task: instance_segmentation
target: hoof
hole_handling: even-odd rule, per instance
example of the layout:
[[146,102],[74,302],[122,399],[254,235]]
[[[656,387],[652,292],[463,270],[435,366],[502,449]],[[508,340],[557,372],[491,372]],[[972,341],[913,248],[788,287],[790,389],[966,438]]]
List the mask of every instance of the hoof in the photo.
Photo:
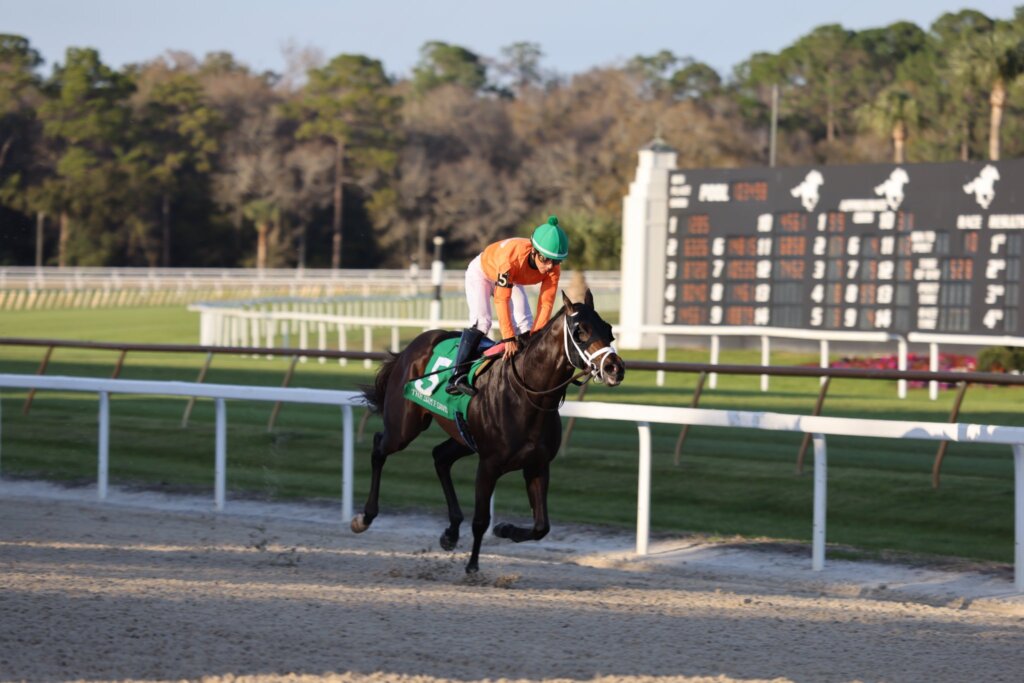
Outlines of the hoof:
[[364,516],[361,512],[351,520],[350,527],[354,533],[361,533],[365,531],[369,528],[369,524],[364,522]]
[[512,527],[513,526],[509,523],[506,522],[495,525],[492,530],[493,535],[500,538],[509,538]]
[[441,548],[447,551],[451,551],[455,549],[457,545],[458,539],[453,539],[445,532],[441,534],[439,541]]
[[478,573],[479,569],[478,565],[474,564],[468,564],[465,569],[466,574],[470,575]]

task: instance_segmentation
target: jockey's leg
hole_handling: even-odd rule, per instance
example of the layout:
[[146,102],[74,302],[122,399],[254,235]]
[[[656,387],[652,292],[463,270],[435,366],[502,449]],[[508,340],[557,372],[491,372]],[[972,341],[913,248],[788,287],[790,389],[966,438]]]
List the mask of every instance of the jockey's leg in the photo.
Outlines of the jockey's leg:
[[473,355],[484,335],[478,328],[472,327],[463,330],[456,355],[455,366],[448,384],[445,390],[450,394],[460,393],[472,396],[476,395],[477,390],[468,383],[468,374],[472,364]]
[[486,277],[480,264],[480,257],[478,256],[468,265],[465,277],[465,288],[469,313],[468,318],[469,326],[479,328],[486,336],[490,331],[493,318],[491,303],[495,287],[495,283]]
[[480,257],[478,256],[468,265],[465,277],[465,285],[471,326],[463,331],[456,354],[455,367],[446,389],[449,394],[461,393],[472,396],[476,394],[476,390],[468,382],[468,375],[473,355],[482,338],[490,329],[492,321],[491,299],[495,284],[487,279],[480,264]]
[[517,285],[512,288],[511,299],[513,320],[517,334],[523,334],[532,330],[533,323],[533,317],[527,293],[522,285]]

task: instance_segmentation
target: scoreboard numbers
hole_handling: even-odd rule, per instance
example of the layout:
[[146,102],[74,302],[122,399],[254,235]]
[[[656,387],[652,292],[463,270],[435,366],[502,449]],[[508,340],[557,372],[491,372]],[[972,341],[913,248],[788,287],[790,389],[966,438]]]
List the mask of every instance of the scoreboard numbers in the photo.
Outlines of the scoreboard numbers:
[[692,325],[748,325],[827,330],[887,331],[900,334],[923,331],[953,334],[1022,335],[1021,260],[1024,232],[1024,160],[997,162],[846,166],[806,168],[681,170],[669,172],[669,219],[665,248],[663,324]]

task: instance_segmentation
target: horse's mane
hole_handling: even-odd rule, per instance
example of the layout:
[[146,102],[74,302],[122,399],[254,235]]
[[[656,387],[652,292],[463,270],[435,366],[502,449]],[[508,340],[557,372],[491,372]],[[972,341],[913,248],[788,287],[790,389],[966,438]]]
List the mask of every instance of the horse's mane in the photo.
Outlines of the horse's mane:
[[553,315],[543,327],[534,334],[531,334],[521,350],[524,350],[533,344],[537,338],[538,338],[550,328],[552,327],[558,318],[564,316],[566,312],[565,305],[560,310]]

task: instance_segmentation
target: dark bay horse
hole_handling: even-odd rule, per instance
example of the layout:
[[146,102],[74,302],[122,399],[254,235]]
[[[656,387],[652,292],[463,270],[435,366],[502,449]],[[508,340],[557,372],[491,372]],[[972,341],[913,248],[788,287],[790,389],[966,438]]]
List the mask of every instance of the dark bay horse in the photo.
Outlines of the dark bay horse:
[[[562,293],[564,307],[541,329],[537,331],[511,360],[499,360],[473,381],[479,392],[468,406],[467,427],[479,455],[475,485],[472,552],[466,568],[467,573],[477,572],[482,538],[490,523],[490,502],[497,480],[508,472],[522,470],[534,518],[532,528],[503,523],[494,526],[494,535],[517,542],[542,539],[550,530],[547,507],[549,467],[560,446],[562,428],[558,410],[571,381],[585,375],[615,387],[624,379],[625,365],[612,346],[612,327],[596,313],[589,288],[582,303],[574,304]],[[446,551],[456,548],[463,516],[450,475],[453,462],[474,452],[460,434],[454,421],[441,417],[404,398],[402,391],[407,382],[423,376],[435,345],[453,334],[443,330],[431,330],[418,335],[404,350],[386,360],[378,372],[373,386],[365,388],[364,395],[371,408],[382,415],[384,428],[373,436],[371,488],[363,511],[352,520],[351,529],[358,534],[366,530],[378,514],[378,501],[382,468],[388,456],[405,448],[436,419],[440,427],[451,437],[433,449],[434,466],[446,498],[450,525],[441,533],[440,544]]]

